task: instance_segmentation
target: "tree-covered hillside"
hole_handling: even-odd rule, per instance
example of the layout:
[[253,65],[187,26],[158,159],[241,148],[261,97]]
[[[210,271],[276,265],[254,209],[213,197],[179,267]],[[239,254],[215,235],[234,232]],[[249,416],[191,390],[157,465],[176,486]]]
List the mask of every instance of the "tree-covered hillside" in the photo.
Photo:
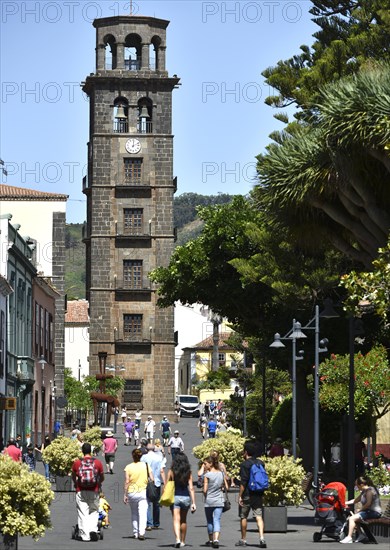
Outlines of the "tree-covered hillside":
[[[197,216],[196,209],[199,206],[203,206],[224,204],[230,202],[233,197],[227,194],[222,194],[206,196],[195,193],[185,193],[174,198],[174,225],[177,229],[177,245],[182,245],[195,238],[200,234],[203,223]],[[80,299],[85,298],[85,246],[82,242],[82,228],[83,224],[68,224],[66,228],[66,237],[65,244],[66,248],[65,289],[69,300]]]

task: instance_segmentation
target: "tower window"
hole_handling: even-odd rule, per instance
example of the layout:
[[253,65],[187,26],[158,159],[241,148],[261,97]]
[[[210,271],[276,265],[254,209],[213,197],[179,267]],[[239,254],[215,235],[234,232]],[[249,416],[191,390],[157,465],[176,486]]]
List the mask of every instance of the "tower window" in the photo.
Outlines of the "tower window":
[[142,167],[142,158],[124,158],[124,183],[139,184],[141,183]]
[[132,209],[124,209],[124,234],[141,234],[143,225],[143,209],[136,209],[130,208]]
[[138,120],[137,131],[140,133],[152,133],[153,129],[152,119],[153,115],[153,105],[149,97],[142,97],[138,102]]
[[114,102],[114,110],[113,129],[115,133],[128,133],[128,103],[127,99],[122,97],[117,97]]
[[142,288],[142,284],[143,264],[142,260],[123,260],[123,275],[124,287],[132,289],[138,289]]
[[123,327],[124,339],[126,340],[139,341],[142,337],[142,314],[125,314],[123,317]]

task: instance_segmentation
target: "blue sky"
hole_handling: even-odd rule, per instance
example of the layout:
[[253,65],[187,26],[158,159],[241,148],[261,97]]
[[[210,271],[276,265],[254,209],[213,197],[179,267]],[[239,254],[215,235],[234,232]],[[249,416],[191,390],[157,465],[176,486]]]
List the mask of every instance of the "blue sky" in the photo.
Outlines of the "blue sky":
[[[257,2],[235,1],[223,2],[134,0],[133,13],[171,20],[167,32],[167,70],[181,78],[181,87],[174,91],[173,110],[173,132],[175,136],[175,174],[178,178],[178,194],[189,192],[205,194],[230,193],[247,193],[254,184],[256,155],[262,152],[269,141],[268,134],[282,125],[273,118],[273,110],[263,103],[270,92],[261,74],[264,69],[299,52],[299,45],[313,43],[312,33],[316,30],[308,12],[311,6],[309,1],[270,0]],[[2,182],[11,185],[68,194],[67,219],[69,223],[83,222],[86,216],[84,196],[81,191],[87,153],[89,107],[79,85],[95,68],[95,30],[92,25],[93,18],[129,14],[130,2],[114,1],[3,1],[1,5],[1,99],[0,158],[4,160],[9,176],[2,176]]]

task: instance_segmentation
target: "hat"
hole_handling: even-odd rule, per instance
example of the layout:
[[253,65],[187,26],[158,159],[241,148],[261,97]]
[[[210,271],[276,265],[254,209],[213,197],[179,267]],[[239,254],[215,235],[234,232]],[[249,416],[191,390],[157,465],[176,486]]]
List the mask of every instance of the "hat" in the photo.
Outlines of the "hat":
[[153,417],[150,415],[149,414],[147,418],[150,419]]
[[106,432],[106,437],[113,437],[113,432],[110,430]]
[[176,430],[174,431],[174,435],[179,434],[179,432],[180,431]]
[[147,445],[148,444],[148,440],[146,438],[142,438],[141,440],[141,444],[143,445]]
[[163,420],[167,420],[167,416],[164,415],[163,418]]
[[278,437],[275,439],[275,442],[280,443],[282,443],[282,438]]

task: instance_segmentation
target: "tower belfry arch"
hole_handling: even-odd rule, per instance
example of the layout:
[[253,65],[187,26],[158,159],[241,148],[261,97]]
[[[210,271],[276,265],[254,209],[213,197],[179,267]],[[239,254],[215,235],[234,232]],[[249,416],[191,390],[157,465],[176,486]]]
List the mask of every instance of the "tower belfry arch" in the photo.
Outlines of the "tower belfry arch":
[[176,184],[173,174],[172,94],[179,83],[177,76],[170,77],[166,68],[166,31],[169,21],[152,17],[133,15],[134,4],[130,1],[130,14],[97,19],[92,23],[96,30],[96,69],[83,83],[83,90],[90,98],[90,117],[88,151],[88,174],[83,183],[83,191],[87,199],[87,219],[84,234],[86,250],[86,286],[90,309],[90,344],[89,361],[91,375],[99,372],[98,353],[107,353],[107,364],[124,366],[125,389],[122,401],[130,409],[140,407],[154,413],[170,411],[174,398],[174,333],[173,308],[161,309],[157,307],[156,290],[148,278],[148,273],[158,266],[167,266],[174,246],[173,201]]

